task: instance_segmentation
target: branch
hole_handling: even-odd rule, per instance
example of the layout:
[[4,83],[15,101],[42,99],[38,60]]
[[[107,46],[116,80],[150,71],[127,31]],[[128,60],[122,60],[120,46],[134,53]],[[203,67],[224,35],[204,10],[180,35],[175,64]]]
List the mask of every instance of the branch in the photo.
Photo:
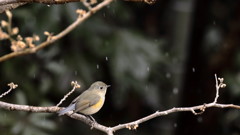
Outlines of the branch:
[[[4,11],[14,9],[27,3],[21,2],[18,3],[10,4],[0,5],[0,13],[3,13]],[[3,1],[0,1],[1,4]]]
[[195,113],[195,111],[201,111],[204,107],[204,109],[209,108],[214,108],[212,107],[219,108],[229,108],[240,109],[240,106],[231,104],[223,104],[213,103],[209,103],[207,104],[201,105],[190,107],[183,107],[175,108],[175,107],[171,109],[164,111],[160,111],[162,112],[156,111],[156,112],[152,114],[142,118],[135,121],[123,124],[118,125],[110,128],[112,132],[116,132],[115,131],[125,128],[128,128],[130,130],[135,130],[138,126],[140,124],[147,121],[155,118],[161,116],[168,115],[172,113],[181,112],[192,112],[194,115],[198,115],[200,113]]
[[[127,129],[131,130],[135,130],[140,126],[138,125],[142,123],[148,121],[157,117],[168,115],[172,113],[183,112],[191,112],[195,115],[199,115],[203,113],[208,108],[226,108],[239,109],[240,111],[240,107],[239,105],[229,104],[221,104],[214,102],[218,100],[219,94],[218,96],[220,87],[221,88],[223,88],[227,85],[223,83],[223,78],[218,78],[216,74],[215,76],[216,84],[216,93],[215,100],[211,103],[190,107],[174,107],[170,109],[163,111],[157,111],[154,113],[142,118],[135,121],[117,125],[112,127],[107,127],[96,122],[93,122],[92,120],[85,116],[80,114],[69,112],[66,115],[74,119],[83,121],[83,122],[87,124],[92,128],[94,128],[100,131],[104,132],[109,135],[113,135],[113,133],[119,130],[127,128]],[[41,112],[54,113],[58,112],[58,111],[63,108],[57,106],[43,107],[30,106],[26,105],[22,105],[12,104],[0,101],[0,108],[1,108],[12,111],[20,111],[35,112],[39,113]],[[77,87],[76,82],[74,82],[74,88]],[[67,95],[70,95],[73,91],[72,89]],[[63,99],[60,101],[60,105],[64,98],[66,98],[66,94]]]
[[[0,2],[0,6],[3,5],[11,4],[22,3],[35,3],[50,4],[64,4],[72,2],[79,2],[84,0],[1,0]],[[149,4],[153,4],[156,0],[123,0],[125,1],[140,2],[144,2]]]
[[[51,5],[54,4],[64,4],[72,2],[76,2],[85,1],[83,0],[0,0],[0,13],[2,13],[7,10],[14,9],[25,4],[30,3],[38,3]],[[148,4],[153,4],[157,1],[155,0],[122,0],[125,1],[140,2],[144,2]]]
[[47,38],[50,39],[42,43],[35,47],[29,48],[24,49],[20,51],[16,51],[5,55],[0,57],[0,62],[2,62],[11,58],[28,54],[31,54],[36,52],[50,45],[58,40],[62,38],[73,30],[79,25],[89,18],[92,14],[98,11],[104,7],[110,4],[113,0],[105,0],[103,1],[94,7],[89,11],[82,15],[78,15],[80,16],[74,22],[61,32],[60,33],[56,35],[51,37],[52,38]]
[[[10,9],[15,8],[19,6],[27,3],[31,3],[36,2],[34,3],[53,4],[64,4],[70,2],[77,2],[81,1],[87,7],[89,11],[83,15],[79,16],[73,23],[57,35],[51,37],[49,41],[49,39],[42,43],[37,46],[32,46],[29,48],[27,48],[16,51],[13,52],[0,57],[0,62],[19,56],[35,53],[41,49],[42,49],[48,46],[53,43],[62,38],[73,30],[79,25],[87,19],[94,13],[98,11],[104,7],[110,4],[113,0],[105,0],[100,3],[94,7],[93,8],[85,1],[87,0],[0,0],[0,13],[8,9]],[[156,0],[124,0],[127,1],[140,2],[144,2],[149,4],[153,4]],[[21,45],[23,45],[25,43],[21,41]]]
[[65,3],[74,2],[78,2],[81,0],[1,0],[0,3],[0,5],[12,4],[25,2],[26,3],[35,3],[50,4],[64,4],[65,1]]
[[12,82],[7,85],[10,87],[9,90],[0,95],[0,98],[4,97],[6,95],[12,91],[12,90],[17,88],[18,86],[19,85],[12,83],[14,82]]
[[[215,79],[216,87],[215,85],[216,89],[216,95],[214,100],[213,103],[216,103],[219,96],[219,89],[221,88],[225,88],[226,86],[227,85],[223,83],[224,79],[225,78],[217,78],[217,76],[215,73]],[[218,82],[219,80],[219,84]]]
[[[231,104],[222,104],[214,103],[210,103],[208,104],[190,107],[184,107],[174,108],[164,111],[159,112],[159,111],[135,121],[123,124],[120,124],[116,126],[111,127],[107,127],[103,125],[96,123],[92,123],[92,121],[88,118],[83,115],[75,113],[73,114],[70,112],[69,111],[66,115],[74,119],[83,121],[83,122],[96,129],[104,132],[108,134],[113,134],[113,132],[115,132],[121,129],[125,129],[126,128],[130,130],[135,130],[138,126],[140,124],[149,120],[153,119],[157,117],[168,115],[172,113],[181,112],[192,112],[192,110],[197,111],[202,109],[203,108],[214,108],[212,107],[219,108],[227,108],[240,109],[240,106]],[[23,111],[30,112],[43,113],[41,112],[50,113],[54,113],[58,112],[61,108],[61,107],[54,106],[46,107],[38,107],[34,106],[22,105],[12,104],[0,101],[0,108],[2,108],[11,111]]]

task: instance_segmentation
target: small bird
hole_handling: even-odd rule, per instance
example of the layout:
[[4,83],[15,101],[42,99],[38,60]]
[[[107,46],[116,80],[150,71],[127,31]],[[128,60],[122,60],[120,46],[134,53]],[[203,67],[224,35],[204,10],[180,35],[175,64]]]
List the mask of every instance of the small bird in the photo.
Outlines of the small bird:
[[63,115],[70,111],[73,111],[73,113],[79,112],[83,114],[91,117],[93,121],[95,121],[91,115],[97,113],[102,107],[104,103],[105,99],[106,92],[108,87],[110,87],[110,85],[106,85],[104,82],[98,81],[96,82],[95,82],[85,91],[72,101],[70,105],[66,108],[63,109],[58,112],[59,116]]

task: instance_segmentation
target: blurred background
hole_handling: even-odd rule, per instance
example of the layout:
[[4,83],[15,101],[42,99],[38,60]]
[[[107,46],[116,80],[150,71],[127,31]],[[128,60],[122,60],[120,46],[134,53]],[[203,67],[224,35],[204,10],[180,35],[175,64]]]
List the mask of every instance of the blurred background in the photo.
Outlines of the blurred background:
[[[175,107],[192,106],[212,102],[215,96],[215,83],[214,74],[224,78],[227,87],[220,90],[219,103],[227,103],[240,104],[240,55],[239,51],[240,37],[240,2],[235,0],[158,0],[153,6],[140,2],[131,2],[116,0],[108,6],[95,14],[67,36],[35,54],[17,57],[0,63],[0,94],[8,90],[7,83],[12,82],[17,83],[19,87],[1,100],[12,103],[39,106],[49,106],[56,105],[64,95],[71,90],[71,81],[77,81],[81,84],[81,88],[69,97],[61,106],[66,106],[80,93],[97,80],[103,81],[111,86],[106,95],[106,101],[102,109],[97,114],[93,115],[97,122],[106,126],[113,126],[139,119],[156,111],[161,111]],[[155,135],[201,135],[205,134],[218,135],[240,135],[240,110],[211,108],[206,110],[202,115],[196,116],[189,112],[180,112],[157,118],[141,124],[136,131],[122,130],[115,133],[116,135],[125,134],[131,135],[135,134],[142,135],[150,134]],[[65,116],[59,117],[55,114],[19,112],[15,111],[11,112],[0,109],[0,131],[2,135],[53,135],[76,134],[86,135],[91,134],[101,135],[105,133],[95,130],[91,130],[89,126],[80,121],[75,120]],[[70,4],[58,5],[28,4],[13,10],[13,26],[19,26],[21,36],[31,36],[35,34],[39,35],[42,41],[47,40],[42,32],[47,31],[57,34],[75,20],[77,16],[74,10],[84,7],[79,3],[68,3]],[[8,41],[1,41],[0,56],[11,52]],[[6,15],[1,13],[0,18],[6,20]]]

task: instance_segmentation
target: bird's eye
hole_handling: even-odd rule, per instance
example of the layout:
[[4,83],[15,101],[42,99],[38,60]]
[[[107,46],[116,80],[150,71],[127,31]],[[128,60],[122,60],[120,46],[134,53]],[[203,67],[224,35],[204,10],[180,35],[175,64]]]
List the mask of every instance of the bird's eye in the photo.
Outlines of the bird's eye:
[[101,85],[100,89],[102,90],[103,88]]

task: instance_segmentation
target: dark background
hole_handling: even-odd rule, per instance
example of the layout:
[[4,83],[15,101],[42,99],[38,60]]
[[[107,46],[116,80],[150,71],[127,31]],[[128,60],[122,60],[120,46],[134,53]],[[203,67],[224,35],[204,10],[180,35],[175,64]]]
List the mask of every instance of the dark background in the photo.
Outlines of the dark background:
[[[220,90],[219,103],[227,103],[240,104],[240,74],[239,70],[240,56],[239,50],[240,38],[240,1],[232,0],[159,0],[154,5],[148,5],[144,3],[126,2],[118,0],[95,14],[72,32],[62,39],[35,54],[17,57],[0,63],[0,78],[1,94],[8,89],[6,85],[10,82],[17,83],[20,87],[0,100],[12,103],[39,106],[47,106],[56,105],[64,95],[71,90],[70,82],[76,80],[81,84],[81,88],[67,99],[61,106],[66,106],[82,91],[86,89],[94,82],[98,80],[104,81],[111,86],[106,95],[106,101],[102,109],[93,116],[99,123],[109,127],[139,119],[156,111],[161,111],[175,107],[192,106],[212,102],[215,96],[215,85],[214,74],[224,78],[227,87]],[[134,134],[143,135],[147,134],[160,135],[238,135],[240,131],[240,114],[239,110],[211,108],[206,110],[202,115],[196,116],[189,112],[180,112],[156,118],[139,125],[136,131],[121,130],[114,134]],[[15,111],[11,112],[0,109],[0,134],[7,135],[31,135],[98,134],[103,134],[78,121],[65,116],[59,117],[55,114],[19,112]],[[38,34],[43,42],[46,38],[42,32],[48,31],[56,34],[73,22],[77,16],[74,10],[84,7],[79,3],[69,3],[71,4],[58,5],[28,4],[13,10],[13,25],[19,27],[21,36],[30,36]],[[8,41],[1,41],[0,54],[3,55],[11,52]],[[1,14],[1,18],[6,20],[5,14]]]

